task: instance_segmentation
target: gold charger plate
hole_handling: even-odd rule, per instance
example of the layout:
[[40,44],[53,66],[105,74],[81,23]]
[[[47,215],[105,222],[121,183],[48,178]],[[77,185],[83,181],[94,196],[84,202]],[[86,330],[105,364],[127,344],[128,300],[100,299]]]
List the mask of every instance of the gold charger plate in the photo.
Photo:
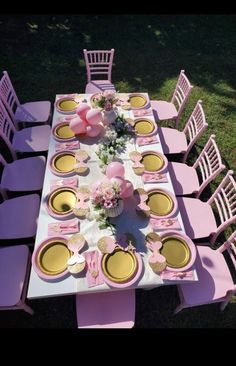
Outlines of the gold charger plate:
[[187,265],[189,262],[191,258],[191,252],[189,247],[185,241],[185,240],[178,237],[174,237],[170,236],[163,239],[162,238],[162,243],[163,245],[160,251],[162,255],[166,258],[167,266],[171,267],[172,268],[181,268]]
[[147,205],[149,206],[151,211],[150,213],[157,216],[165,216],[169,214],[173,210],[174,204],[174,203],[171,196],[167,193],[163,191],[159,190],[155,190],[148,193]]
[[58,154],[52,159],[52,165],[53,169],[59,173],[68,173],[74,171],[74,166],[75,168],[76,162],[75,153],[71,152],[62,152]]
[[155,127],[152,121],[148,119],[144,118],[140,118],[140,119],[135,120],[134,125],[135,133],[141,135],[147,135],[153,132]]
[[69,123],[67,122],[64,123],[61,123],[57,126],[56,127],[54,131],[55,135],[58,139],[70,139],[76,136],[69,126]]
[[143,158],[142,158],[141,162],[144,166],[145,170],[148,171],[155,172],[159,170],[163,167],[164,163],[164,159],[163,158],[160,154],[152,152],[146,152],[141,154]]
[[130,95],[129,98],[129,102],[131,106],[131,108],[140,108],[144,107],[147,103],[147,100],[145,96],[141,95],[137,95],[139,94],[135,95]]
[[72,253],[67,246],[66,240],[62,240],[56,239],[58,240],[53,240],[48,242],[44,245],[42,247],[38,253],[37,258],[37,266],[44,274],[48,275],[55,276],[63,272],[67,269],[67,260],[71,257]]
[[102,264],[102,269],[104,274],[112,281],[117,283],[121,283],[127,281],[133,277],[137,271],[138,267],[138,263],[135,254],[131,251],[125,251],[121,249],[115,249],[112,253],[108,253],[103,256],[101,266]]
[[67,187],[62,187],[53,191],[51,195],[49,197],[48,204],[50,209],[56,214],[61,215],[65,215],[72,211],[72,209],[76,203],[77,202],[76,191],[75,189]]

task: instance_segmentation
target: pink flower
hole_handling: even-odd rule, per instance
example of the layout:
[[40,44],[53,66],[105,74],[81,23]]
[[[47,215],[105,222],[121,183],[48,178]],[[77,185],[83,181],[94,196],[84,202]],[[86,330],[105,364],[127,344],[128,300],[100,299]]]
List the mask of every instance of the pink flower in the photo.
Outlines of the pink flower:
[[110,90],[106,90],[103,92],[103,96],[107,99],[111,99],[115,98],[115,92]]
[[104,107],[104,108],[106,111],[110,111],[112,108],[112,103],[108,101],[106,101]]

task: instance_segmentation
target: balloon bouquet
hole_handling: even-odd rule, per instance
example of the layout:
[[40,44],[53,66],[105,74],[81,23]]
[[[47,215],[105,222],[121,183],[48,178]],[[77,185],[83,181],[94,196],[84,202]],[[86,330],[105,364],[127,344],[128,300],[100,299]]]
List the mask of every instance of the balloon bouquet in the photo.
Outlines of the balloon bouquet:
[[102,114],[100,110],[96,109],[92,109],[89,105],[85,103],[81,103],[79,107],[76,110],[76,114],[79,116],[72,119],[71,118],[70,124],[70,128],[75,134],[76,135],[85,134],[90,137],[95,137],[99,135],[103,130],[104,128],[102,122]]

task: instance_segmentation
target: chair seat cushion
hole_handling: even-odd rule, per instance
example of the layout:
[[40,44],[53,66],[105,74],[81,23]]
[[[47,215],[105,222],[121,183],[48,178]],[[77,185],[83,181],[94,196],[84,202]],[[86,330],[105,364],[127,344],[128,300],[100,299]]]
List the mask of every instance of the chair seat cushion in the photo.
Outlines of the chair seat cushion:
[[135,316],[135,289],[129,290],[98,293],[77,295],[76,298],[77,322],[79,328],[131,328],[134,326]]
[[17,246],[12,246],[0,248],[0,290],[1,294],[0,299],[0,307],[13,306],[17,304],[20,301],[25,278],[26,274],[29,255],[29,248],[25,245],[19,245]]
[[40,126],[25,128],[21,130],[16,132],[14,135],[12,144],[15,151],[24,152],[36,152],[47,151],[48,149],[51,130],[50,126],[48,125],[44,125],[46,126]]
[[115,88],[115,86],[108,80],[92,80],[92,81],[86,84],[85,94],[92,94],[105,91],[106,90],[111,90],[116,91]]
[[171,178],[174,189],[176,195],[186,195],[191,194],[198,191],[199,189],[199,182],[196,170],[192,167],[189,167],[188,165],[180,163],[174,162],[169,162],[168,164],[168,168]]
[[3,172],[1,182],[2,187],[9,190],[14,191],[23,191],[38,190],[42,189],[44,177],[45,168],[46,164],[46,160],[44,156],[33,157],[29,158],[19,159],[5,166]]
[[225,260],[223,254],[218,251],[212,249],[208,246],[197,246],[197,256],[195,266],[198,278],[198,282],[196,282],[189,284],[179,285],[183,296],[186,303],[190,305],[195,305],[199,304],[210,303],[225,296],[227,291],[232,288],[233,288],[234,284],[229,269]]
[[35,102],[31,102],[25,103],[18,107],[17,108],[15,113],[15,117],[16,121],[21,122],[47,122],[49,118],[51,109],[51,105],[50,101],[39,101]]
[[217,227],[215,218],[211,207],[209,204],[198,199],[183,197],[177,197],[178,204],[179,210],[180,210],[184,225],[186,233],[191,239],[195,239],[207,237],[211,234],[217,232]]
[[154,112],[154,115],[159,121],[163,120],[176,119],[178,115],[178,113],[174,104],[170,102],[162,101],[157,101],[153,100],[152,102],[151,100],[151,106]]
[[8,239],[27,238],[33,237],[36,233],[40,202],[40,198],[38,194],[31,194],[7,200],[0,204],[0,240]]
[[186,137],[184,133],[175,129],[168,128],[164,127],[159,127],[158,130],[164,154],[174,154],[183,153],[187,151],[187,141]]

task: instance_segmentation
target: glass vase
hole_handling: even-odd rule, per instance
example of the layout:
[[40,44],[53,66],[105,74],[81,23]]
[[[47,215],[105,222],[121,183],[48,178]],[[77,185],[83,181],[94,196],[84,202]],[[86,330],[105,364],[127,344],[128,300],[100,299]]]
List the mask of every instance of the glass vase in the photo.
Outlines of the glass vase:
[[113,121],[114,122],[117,117],[117,114],[115,109],[111,109],[110,111],[103,110],[103,124],[106,126],[110,125]]

